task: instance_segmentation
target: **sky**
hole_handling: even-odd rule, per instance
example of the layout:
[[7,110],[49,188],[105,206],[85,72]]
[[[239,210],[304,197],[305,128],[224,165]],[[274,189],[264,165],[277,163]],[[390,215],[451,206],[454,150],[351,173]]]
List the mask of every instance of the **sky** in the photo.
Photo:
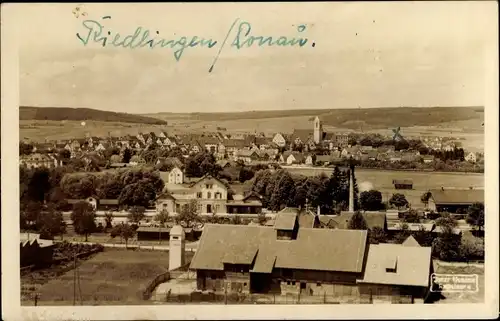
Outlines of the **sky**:
[[[491,42],[495,23],[495,2],[447,2],[406,2],[250,3],[84,4],[80,9],[88,15],[76,17],[73,13],[76,4],[23,4],[23,22],[18,30],[20,86],[20,104],[26,106],[55,107],[83,107],[132,113],[183,112],[216,112],[256,110],[357,108],[412,106],[484,106],[485,50]],[[175,61],[172,49],[128,48],[103,47],[90,43],[85,47],[75,33],[86,34],[82,24],[85,19],[101,20],[106,29],[125,35],[132,34],[139,25],[166,39],[174,39],[182,36],[211,38],[219,42],[214,48],[188,47],[179,61]],[[253,36],[298,37],[297,26],[302,24],[307,27],[300,35],[309,40],[305,47],[256,47],[237,49],[230,46],[237,33],[237,28],[231,32],[212,72],[208,71],[231,25],[236,18],[251,24]],[[102,21],[103,15],[112,17]]]

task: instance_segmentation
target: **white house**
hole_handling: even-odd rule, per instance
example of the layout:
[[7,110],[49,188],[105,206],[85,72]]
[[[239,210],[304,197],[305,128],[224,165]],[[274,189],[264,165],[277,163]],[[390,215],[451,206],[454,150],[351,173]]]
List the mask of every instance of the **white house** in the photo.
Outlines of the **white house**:
[[273,138],[272,142],[276,144],[277,146],[281,147],[285,147],[286,145],[286,140],[282,134],[277,132]]
[[305,162],[305,158],[303,154],[295,152],[291,152],[286,159],[286,163],[289,165]]
[[477,159],[476,154],[472,152],[471,152],[465,156],[465,160],[471,163],[476,163]]
[[171,184],[183,184],[184,180],[183,181],[184,175],[183,177],[184,174],[182,170],[179,167],[175,166],[168,174],[168,183]]

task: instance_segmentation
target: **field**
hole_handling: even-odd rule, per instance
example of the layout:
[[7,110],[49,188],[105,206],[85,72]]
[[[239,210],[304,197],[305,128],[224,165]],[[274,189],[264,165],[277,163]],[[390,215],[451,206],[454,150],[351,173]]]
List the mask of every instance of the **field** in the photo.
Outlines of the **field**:
[[149,132],[153,131],[159,133],[161,130],[170,132],[169,127],[165,126],[142,124],[138,124],[115,122],[93,121],[87,121],[84,127],[80,121],[59,121],[37,120],[20,120],[20,139],[27,139],[36,142],[41,142],[53,140],[59,140],[79,138],[83,138],[88,135],[100,137],[132,135],[136,135],[140,132]]
[[[364,169],[358,168],[355,173],[360,192],[367,189],[375,189],[381,191],[385,202],[391,197],[393,193],[400,193],[404,194],[413,207],[422,207],[423,205],[420,201],[421,194],[430,189],[438,189],[442,187],[467,189],[471,186],[480,189],[484,189],[484,174],[476,173],[454,173],[430,172],[394,171],[373,169]],[[330,176],[332,169],[328,168],[287,168],[291,173],[311,176],[319,174],[322,172]],[[409,179],[413,180],[413,190],[395,190],[391,182],[395,179]]]
[[[78,266],[80,289],[77,282],[77,305],[99,305],[144,304],[140,296],[140,287],[152,280],[159,274],[168,271],[169,258],[168,252],[114,249],[107,248],[102,252]],[[74,270],[70,270],[64,274],[48,282],[40,288],[39,305],[73,305],[74,277]],[[186,251],[186,255],[192,254]]]

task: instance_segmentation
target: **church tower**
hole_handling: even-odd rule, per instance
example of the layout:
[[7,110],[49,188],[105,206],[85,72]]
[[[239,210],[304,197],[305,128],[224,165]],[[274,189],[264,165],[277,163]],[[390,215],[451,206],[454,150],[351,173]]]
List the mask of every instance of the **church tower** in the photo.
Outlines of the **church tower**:
[[316,116],[314,120],[314,141],[316,144],[320,144],[322,140],[323,132],[323,130],[321,122],[318,116]]
[[169,256],[169,271],[174,270],[184,265],[185,251],[185,233],[183,228],[179,225],[175,225],[170,231]]

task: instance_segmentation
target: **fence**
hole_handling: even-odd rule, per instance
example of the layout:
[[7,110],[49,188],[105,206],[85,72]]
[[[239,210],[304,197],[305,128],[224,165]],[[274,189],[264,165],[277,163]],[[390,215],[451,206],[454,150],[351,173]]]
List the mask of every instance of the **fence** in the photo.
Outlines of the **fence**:
[[156,276],[153,280],[142,289],[140,289],[140,295],[143,300],[149,300],[151,297],[152,293],[158,285],[167,281],[170,279],[170,274],[169,272],[165,272]]
[[389,296],[381,299],[375,300],[369,295],[351,296],[327,295],[328,294],[318,295],[311,295],[289,294],[285,295],[279,294],[254,294],[232,293],[197,292],[193,292],[189,294],[174,294],[167,292],[163,300],[165,302],[175,304],[208,303],[229,304],[371,304],[376,302],[393,303],[412,303],[412,296]]

